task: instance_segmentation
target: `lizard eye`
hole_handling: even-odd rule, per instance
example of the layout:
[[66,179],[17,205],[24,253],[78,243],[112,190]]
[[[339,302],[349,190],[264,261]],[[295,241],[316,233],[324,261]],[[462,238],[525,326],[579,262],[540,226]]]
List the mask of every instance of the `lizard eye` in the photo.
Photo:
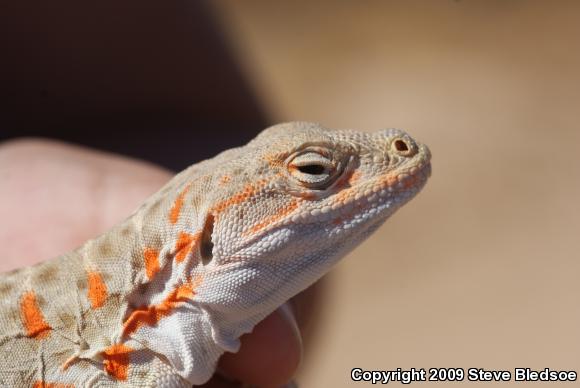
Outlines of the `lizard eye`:
[[288,165],[289,170],[292,176],[297,179],[300,183],[309,188],[322,189],[329,185],[336,175],[337,167],[334,161],[321,153],[313,151],[307,151],[297,155],[291,159]]

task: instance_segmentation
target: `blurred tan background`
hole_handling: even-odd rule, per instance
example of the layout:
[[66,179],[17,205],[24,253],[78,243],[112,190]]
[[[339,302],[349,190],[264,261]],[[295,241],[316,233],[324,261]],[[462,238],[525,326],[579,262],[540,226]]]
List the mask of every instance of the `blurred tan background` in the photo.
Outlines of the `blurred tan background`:
[[221,0],[213,3],[215,12],[239,61],[274,120],[313,120],[331,127],[370,130],[399,126],[430,146],[433,153],[433,176],[423,192],[337,267],[330,277],[328,299],[298,380],[302,388],[363,386],[350,381],[351,368],[376,369],[448,367],[509,369],[520,367],[580,370],[580,259],[580,114],[580,3],[572,1],[298,1],[286,2]]

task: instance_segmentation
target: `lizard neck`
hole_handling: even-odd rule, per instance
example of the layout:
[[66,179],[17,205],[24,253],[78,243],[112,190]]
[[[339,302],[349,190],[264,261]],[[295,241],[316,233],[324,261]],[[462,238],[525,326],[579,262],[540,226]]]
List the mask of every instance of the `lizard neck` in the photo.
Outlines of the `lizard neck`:
[[[77,251],[83,266],[92,268],[103,277],[107,295],[97,314],[107,314],[106,327],[100,327],[100,333],[90,338],[102,338],[105,343],[138,345],[144,347],[158,357],[167,360],[178,374],[192,383],[201,383],[209,379],[218,358],[225,349],[213,340],[214,327],[195,297],[202,280],[200,270],[200,246],[205,219],[195,206],[189,184],[178,176],[163,189],[151,198],[131,217],[107,233],[87,243]],[[90,349],[102,349],[104,344],[98,341],[89,344]],[[228,349],[237,351],[237,343]],[[86,356],[91,357],[91,351],[86,351]]]

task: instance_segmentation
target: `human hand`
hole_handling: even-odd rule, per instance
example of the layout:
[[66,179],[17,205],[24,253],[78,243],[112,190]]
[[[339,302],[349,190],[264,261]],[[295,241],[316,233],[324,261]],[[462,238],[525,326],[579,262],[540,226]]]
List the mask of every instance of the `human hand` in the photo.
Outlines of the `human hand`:
[[[170,172],[148,163],[58,142],[31,139],[11,141],[0,145],[0,244],[3,248],[0,272],[30,265],[73,249],[119,222],[137,208],[143,201],[173,176]],[[209,388],[223,388],[239,386],[239,382],[264,387],[278,387],[291,379],[297,368],[302,355],[301,333],[319,294],[315,287],[300,294],[256,326],[253,332],[242,337],[240,350],[237,354],[227,353],[220,359],[218,374],[205,386]]]

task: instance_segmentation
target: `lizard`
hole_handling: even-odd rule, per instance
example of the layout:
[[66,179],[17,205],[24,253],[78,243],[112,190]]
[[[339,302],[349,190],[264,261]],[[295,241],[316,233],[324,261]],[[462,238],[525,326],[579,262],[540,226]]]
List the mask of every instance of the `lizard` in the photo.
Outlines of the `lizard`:
[[430,150],[401,130],[387,129],[372,133],[349,130],[331,130],[314,123],[292,122],[269,127],[244,146],[227,150],[208,160],[193,165],[178,174],[121,223],[73,251],[36,265],[0,274],[0,386],[66,388],[96,386],[110,387],[133,386],[186,387],[205,383],[215,372],[217,360],[225,352],[237,352],[241,337],[276,308],[323,276],[331,267],[378,228],[383,222],[421,190],[431,173]]

